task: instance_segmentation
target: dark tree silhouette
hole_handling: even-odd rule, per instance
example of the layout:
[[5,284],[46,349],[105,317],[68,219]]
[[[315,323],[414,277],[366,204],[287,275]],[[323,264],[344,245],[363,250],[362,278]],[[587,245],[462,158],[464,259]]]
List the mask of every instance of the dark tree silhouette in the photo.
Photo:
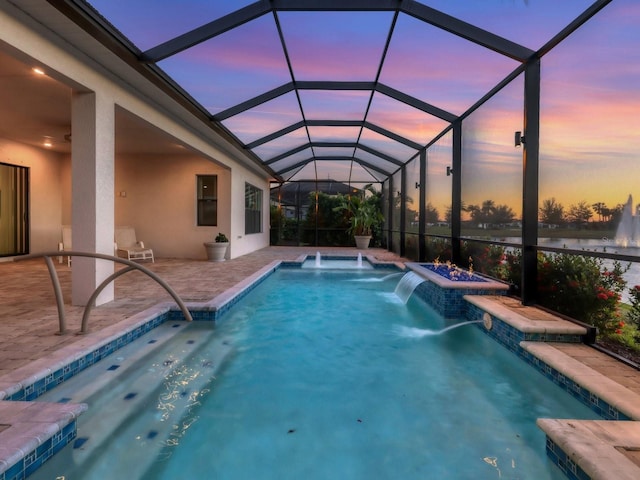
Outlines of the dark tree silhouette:
[[439,213],[437,209],[429,202],[428,202],[425,208],[425,219],[426,223],[437,223],[439,220]]
[[564,209],[563,205],[556,201],[555,197],[544,200],[539,210],[539,218],[541,222],[551,224],[559,225],[565,222]]
[[515,218],[515,214],[509,205],[496,205],[493,200],[484,200],[481,206],[471,204],[464,209],[470,214],[471,218],[476,224],[480,225],[484,228],[486,228],[490,225],[503,225],[512,222]]
[[593,216],[593,212],[588,204],[584,201],[580,201],[578,204],[574,204],[570,206],[567,216],[568,221],[572,223],[579,224],[587,223]]
[[606,206],[605,203],[601,202],[597,202],[592,205],[593,210],[598,216],[599,221],[603,221],[604,211],[606,210]]

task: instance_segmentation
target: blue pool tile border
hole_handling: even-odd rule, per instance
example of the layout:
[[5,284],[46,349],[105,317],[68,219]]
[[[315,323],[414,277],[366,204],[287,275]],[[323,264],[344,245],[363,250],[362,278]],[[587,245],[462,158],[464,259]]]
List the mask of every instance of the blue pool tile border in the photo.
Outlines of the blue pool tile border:
[[[540,373],[549,379],[600,416],[606,420],[633,420],[601,398],[591,392],[521,347],[520,342],[525,341],[562,342],[582,343],[581,336],[572,334],[538,334],[524,333],[491,314],[492,324],[491,331],[480,324],[478,326],[483,332],[515,354],[522,360],[533,367]],[[469,321],[483,320],[485,311],[477,306],[467,302],[468,304],[465,318]]]
[[0,480],[22,480],[34,472],[46,461],[75,439],[77,435],[77,424],[75,419],[62,428],[61,430],[48,439],[44,440],[36,449],[30,452],[17,462],[0,474]]
[[3,400],[9,401],[32,401],[67,380],[121,348],[139,338],[168,320],[170,312],[166,312],[150,319],[132,330],[101,346],[95,350],[86,354],[31,384],[25,386]]
[[209,313],[213,314],[211,319],[214,321],[218,321],[242,300],[246,296],[257,287],[261,284],[276,271],[280,267],[274,267],[258,278],[254,279],[254,281],[247,285],[236,295],[227,302]]
[[[191,315],[193,321],[212,321],[214,318],[214,314],[215,312],[210,309],[194,307],[196,308],[189,308],[189,312]],[[175,310],[173,309],[167,312],[169,321],[176,321],[185,320],[184,316],[181,310]]]
[[462,298],[466,295],[506,295],[507,290],[483,289],[481,282],[477,282],[478,287],[462,288],[445,288],[427,280],[418,285],[413,293],[436,310],[440,314],[445,318],[450,319],[456,319],[465,318],[468,302]]
[[549,459],[571,480],[592,480],[592,478],[577,464],[551,439],[547,435],[546,440],[546,452]]

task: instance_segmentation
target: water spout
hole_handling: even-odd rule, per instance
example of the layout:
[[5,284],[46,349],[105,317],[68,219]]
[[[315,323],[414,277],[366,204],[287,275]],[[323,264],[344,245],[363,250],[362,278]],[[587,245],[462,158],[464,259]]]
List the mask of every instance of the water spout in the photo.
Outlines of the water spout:
[[425,281],[425,279],[413,272],[408,272],[401,278],[396,287],[395,292],[396,296],[402,300],[406,304],[414,290],[418,287],[417,286]]
[[421,338],[427,336],[432,336],[441,335],[451,330],[467,325],[479,323],[483,323],[483,320],[477,320],[475,321],[463,322],[456,324],[450,326],[440,330],[421,329],[419,328],[396,325],[392,328],[395,334],[402,337],[413,338]]
[[363,264],[362,263],[362,254],[360,253],[358,253],[357,262],[357,268],[362,268]]
[[317,251],[315,258],[315,266],[319,268],[320,266],[321,268],[321,255],[319,251]]

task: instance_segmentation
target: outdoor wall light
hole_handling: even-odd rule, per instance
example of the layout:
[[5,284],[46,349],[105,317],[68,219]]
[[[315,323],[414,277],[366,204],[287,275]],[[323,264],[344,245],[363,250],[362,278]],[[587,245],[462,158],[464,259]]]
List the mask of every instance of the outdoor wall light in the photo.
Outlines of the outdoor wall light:
[[525,137],[522,133],[521,131],[516,131],[515,134],[515,142],[514,142],[516,147],[526,144]]
[[454,172],[454,170],[450,167],[452,166],[447,166],[446,169],[446,174],[447,176],[451,176]]

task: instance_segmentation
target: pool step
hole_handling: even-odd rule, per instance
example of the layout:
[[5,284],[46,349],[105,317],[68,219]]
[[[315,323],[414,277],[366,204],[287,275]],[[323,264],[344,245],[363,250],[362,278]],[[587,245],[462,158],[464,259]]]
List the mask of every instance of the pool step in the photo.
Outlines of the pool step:
[[554,460],[559,459],[568,471],[572,473],[574,478],[590,478],[594,480],[637,480],[640,476],[640,423],[634,422],[590,420],[538,419],[537,424],[547,435],[547,451]]
[[[635,420],[640,419],[640,395],[638,391],[637,384],[633,379],[636,373],[631,367],[620,364],[606,355],[586,345],[566,345],[559,343],[549,344],[541,342],[522,342],[521,347],[546,365],[560,373],[564,378],[566,385],[572,385],[564,388],[575,391],[578,385],[588,392],[590,402],[595,403],[596,399],[600,399],[626,416]],[[605,374],[597,370],[595,365],[603,361],[605,365],[611,363],[613,366],[606,368],[612,372]],[[624,377],[626,370],[631,385],[636,386],[635,390],[620,383]],[[568,350],[583,360],[581,361],[569,355]],[[623,375],[617,379],[609,378],[619,373]],[[586,364],[590,357],[593,366]],[[600,414],[605,416],[607,411]],[[602,357],[602,361],[597,360]]]
[[[212,381],[232,349],[224,338],[215,338],[212,327],[204,328],[197,328],[186,333],[158,332],[153,336],[155,346],[160,343],[160,348],[118,352],[113,357],[120,353],[121,363],[117,369],[108,369],[109,361],[102,365],[102,372],[98,376],[90,371],[84,372],[75,380],[77,392],[71,392],[72,385],[65,386],[65,400],[87,402],[90,408],[78,422],[78,437],[71,448],[66,449],[51,460],[65,466],[74,465],[74,471],[80,474],[92,463],[92,468],[103,473],[102,478],[139,478],[156,456],[148,454],[148,443],[152,442],[160,450],[175,432],[175,426],[180,424],[180,417],[197,405],[200,394]],[[135,459],[135,464],[122,466],[123,471],[115,475],[113,458],[124,458],[124,453],[117,450],[122,447],[110,441],[119,434],[132,435],[145,445],[146,453],[129,457]],[[83,385],[88,379],[95,380],[95,385]],[[120,383],[134,385],[125,391]],[[175,339],[170,344],[164,345],[171,338]],[[190,361],[196,367],[189,367]]]
[[[118,415],[117,405],[113,412],[108,413],[103,417],[114,421],[114,416],[119,417],[113,424],[111,431],[104,429],[98,437],[93,433],[86,444],[73,450],[73,461],[81,472],[90,461],[92,472],[96,472],[98,478],[120,478],[139,479],[166,445],[179,441],[181,433],[185,432],[200,404],[202,394],[209,390],[215,379],[215,374],[223,365],[226,358],[233,350],[221,340],[211,340],[210,351],[215,352],[214,356],[209,355],[206,373],[189,368],[176,367],[169,377],[169,383],[161,385],[144,399],[140,399],[134,407],[122,401],[119,409],[131,408],[130,412]],[[120,444],[111,441],[113,437],[120,438],[124,435],[138,439],[140,455],[131,454],[130,449],[125,456]],[[130,464],[119,462],[114,465],[113,458],[129,458],[133,460]],[[80,424],[79,440],[87,428],[92,432],[94,427]],[[102,411],[94,417],[97,425],[102,423]]]
[[89,373],[83,371],[59,385],[54,389],[39,397],[35,401],[46,401],[62,403],[78,403],[87,402],[92,399],[94,405],[99,406],[100,399],[106,399],[111,395],[115,394],[113,389],[125,375],[140,375],[145,372],[132,372],[127,368],[131,363],[143,361],[144,357],[158,355],[165,344],[174,338],[180,333],[176,328],[181,328],[187,323],[179,322],[172,322],[172,324],[164,324],[145,335],[140,341],[147,341],[143,348],[130,344],[118,350],[98,363],[92,366]]
[[588,332],[585,327],[559,317],[551,313],[535,307],[522,305],[519,300],[505,296],[485,295],[465,295],[464,300],[470,304],[471,315],[467,315],[467,320],[481,320],[484,312],[492,316],[494,321],[498,320],[506,326],[521,334],[517,340],[573,342],[581,343],[583,338]]

